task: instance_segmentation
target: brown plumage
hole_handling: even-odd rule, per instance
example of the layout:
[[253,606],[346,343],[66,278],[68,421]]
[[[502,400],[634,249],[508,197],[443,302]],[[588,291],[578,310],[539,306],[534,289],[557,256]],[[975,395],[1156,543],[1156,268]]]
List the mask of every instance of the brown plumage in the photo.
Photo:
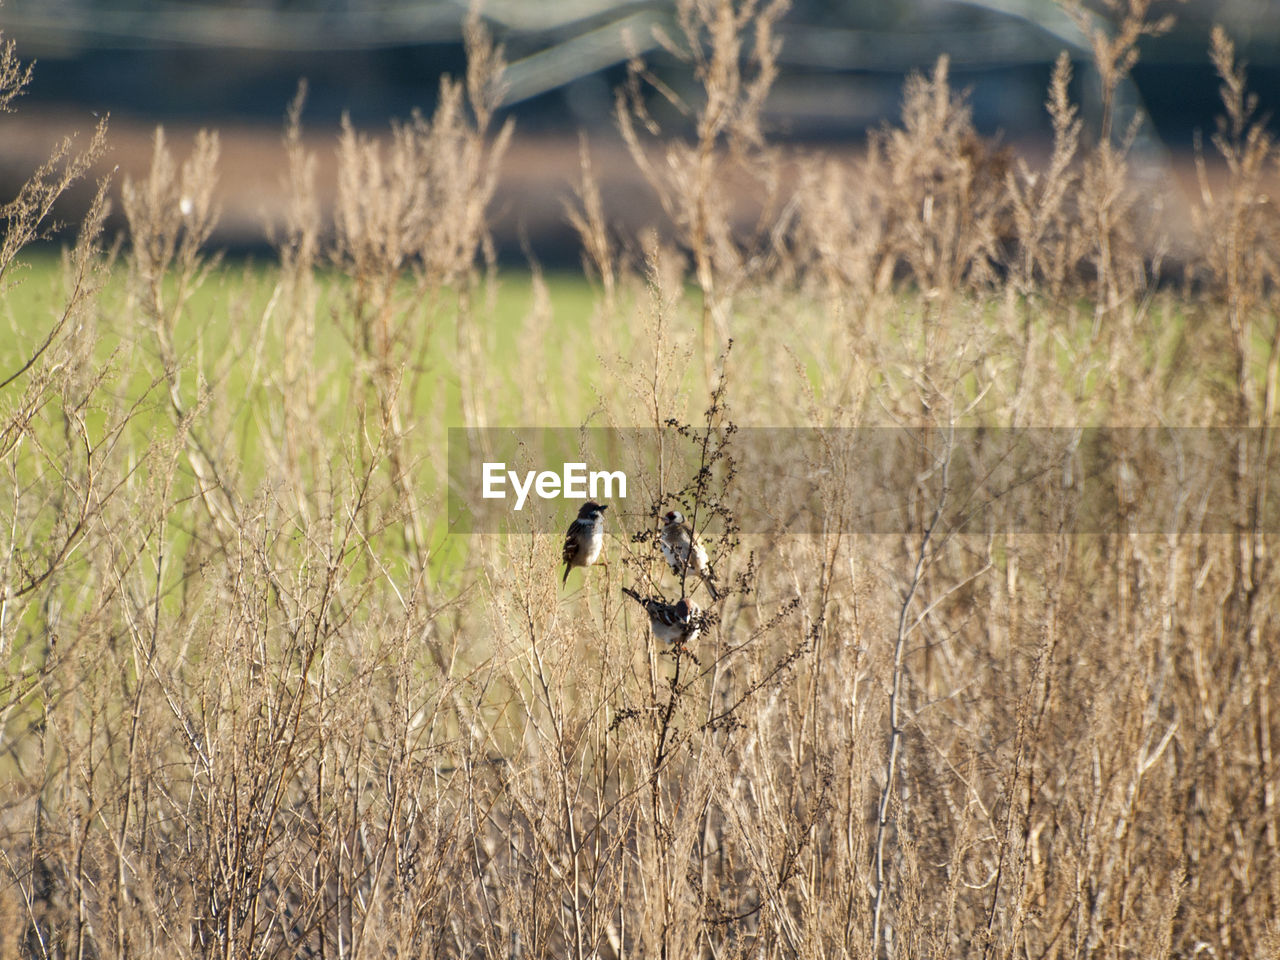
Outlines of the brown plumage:
[[649,616],[650,628],[656,638],[668,644],[680,643],[687,644],[696,639],[702,627],[702,612],[700,607],[690,599],[684,598],[671,605],[658,598],[643,597],[632,589],[623,587],[623,592],[641,605]]
[[566,583],[570,570],[575,567],[588,567],[597,561],[602,551],[603,543],[603,512],[608,507],[588,500],[579,510],[578,516],[569,526],[563,546],[562,556],[565,566],[562,584]]
[[680,512],[673,510],[663,516],[664,525],[660,534],[659,545],[663,555],[673,572],[678,576],[684,576],[687,572],[696,575],[707,587],[713,601],[718,601],[721,595],[717,587],[715,575],[711,567],[705,547]]

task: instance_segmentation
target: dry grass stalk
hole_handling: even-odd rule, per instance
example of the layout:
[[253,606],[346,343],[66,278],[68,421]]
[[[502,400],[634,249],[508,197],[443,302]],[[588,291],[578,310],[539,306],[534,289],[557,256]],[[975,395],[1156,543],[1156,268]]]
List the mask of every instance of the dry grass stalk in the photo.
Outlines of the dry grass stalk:
[[[730,319],[735,293],[755,270],[740,241],[726,192],[726,177],[736,173],[758,183],[765,196],[754,236],[767,235],[779,215],[777,163],[766,146],[759,127],[759,115],[776,73],[778,43],[772,29],[788,6],[787,0],[681,0],[675,13],[681,37],[658,36],[669,51],[692,63],[701,99],[690,105],[646,70],[641,62],[633,60],[628,87],[618,93],[616,113],[621,133],[635,162],[644,174],[694,264],[693,276],[702,296],[701,330],[704,374],[710,384],[714,359],[731,334]],[[660,147],[663,163],[655,163],[641,135],[641,125],[655,137],[660,131],[643,100],[645,81],[692,121],[693,139],[689,143],[670,135]],[[749,27],[752,39],[749,57],[743,55]],[[744,73],[743,60],[748,58],[752,73]]]

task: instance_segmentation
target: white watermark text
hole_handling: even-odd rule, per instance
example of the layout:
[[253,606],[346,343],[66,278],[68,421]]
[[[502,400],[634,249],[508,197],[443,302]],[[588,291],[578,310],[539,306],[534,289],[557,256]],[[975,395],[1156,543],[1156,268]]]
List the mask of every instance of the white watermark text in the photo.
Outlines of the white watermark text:
[[482,467],[482,497],[486,499],[506,499],[508,483],[515,494],[515,511],[522,509],[531,491],[542,499],[625,499],[627,495],[627,477],[623,471],[588,471],[586,463],[580,462],[564,463],[560,472],[550,471],[527,471],[522,478],[516,471],[506,469],[506,462],[483,462]]

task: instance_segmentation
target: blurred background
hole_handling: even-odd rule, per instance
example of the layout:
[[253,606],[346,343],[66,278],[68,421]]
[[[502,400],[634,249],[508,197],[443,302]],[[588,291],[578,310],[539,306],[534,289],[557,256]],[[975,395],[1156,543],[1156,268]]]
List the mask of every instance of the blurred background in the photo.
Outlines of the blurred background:
[[[235,250],[262,247],[283,171],[282,116],[302,77],[309,83],[304,125],[322,160],[331,155],[335,131],[343,114],[364,130],[385,130],[390,120],[433,109],[440,76],[466,70],[461,31],[470,5],[446,0],[2,0],[0,28],[24,60],[37,60],[33,82],[13,113],[0,119],[0,188],[7,199],[63,135],[88,133],[99,116],[110,116],[111,164],[135,176],[145,169],[154,125],[162,124],[179,149],[202,126],[222,132],[223,219],[218,242]],[[905,74],[930,68],[940,53],[950,55],[953,87],[969,90],[976,128],[1034,156],[1049,133],[1043,105],[1052,60],[1065,48],[1077,63],[1076,95],[1087,115],[1095,107],[1086,40],[1054,0],[794,0],[782,23],[780,73],[765,113],[770,139],[800,149],[857,152],[869,129],[896,118]],[[494,214],[496,238],[502,255],[519,257],[521,243],[531,243],[542,260],[577,259],[560,201],[578,170],[578,130],[588,132],[612,214],[624,225],[640,225],[651,202],[613,127],[613,90],[625,79],[628,56],[640,54],[677,93],[691,89],[690,68],[655,40],[664,31],[674,37],[673,2],[621,2],[617,0],[487,0],[480,14],[509,60],[503,112],[516,120],[517,135],[506,161]],[[1264,111],[1280,106],[1280,4],[1272,0],[1191,0],[1154,6],[1178,17],[1166,35],[1147,39],[1125,95],[1128,107],[1146,118],[1138,154],[1153,165],[1189,165],[1195,130],[1213,131],[1219,86],[1206,55],[1210,26],[1221,22],[1234,39]],[[679,116],[659,114],[668,129],[678,129]]]

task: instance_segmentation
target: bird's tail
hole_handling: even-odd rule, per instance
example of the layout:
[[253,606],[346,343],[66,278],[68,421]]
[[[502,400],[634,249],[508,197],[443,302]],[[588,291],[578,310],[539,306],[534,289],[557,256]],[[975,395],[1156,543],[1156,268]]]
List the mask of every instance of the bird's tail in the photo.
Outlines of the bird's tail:
[[712,574],[709,573],[704,580],[713,602],[718,602],[723,595],[717,586]]
[[562,580],[562,586],[567,584],[567,578],[571,569],[571,564],[566,560],[564,574]]
[[630,588],[624,586],[621,591],[635,600],[635,601],[643,606],[645,605],[644,599],[636,592]]

